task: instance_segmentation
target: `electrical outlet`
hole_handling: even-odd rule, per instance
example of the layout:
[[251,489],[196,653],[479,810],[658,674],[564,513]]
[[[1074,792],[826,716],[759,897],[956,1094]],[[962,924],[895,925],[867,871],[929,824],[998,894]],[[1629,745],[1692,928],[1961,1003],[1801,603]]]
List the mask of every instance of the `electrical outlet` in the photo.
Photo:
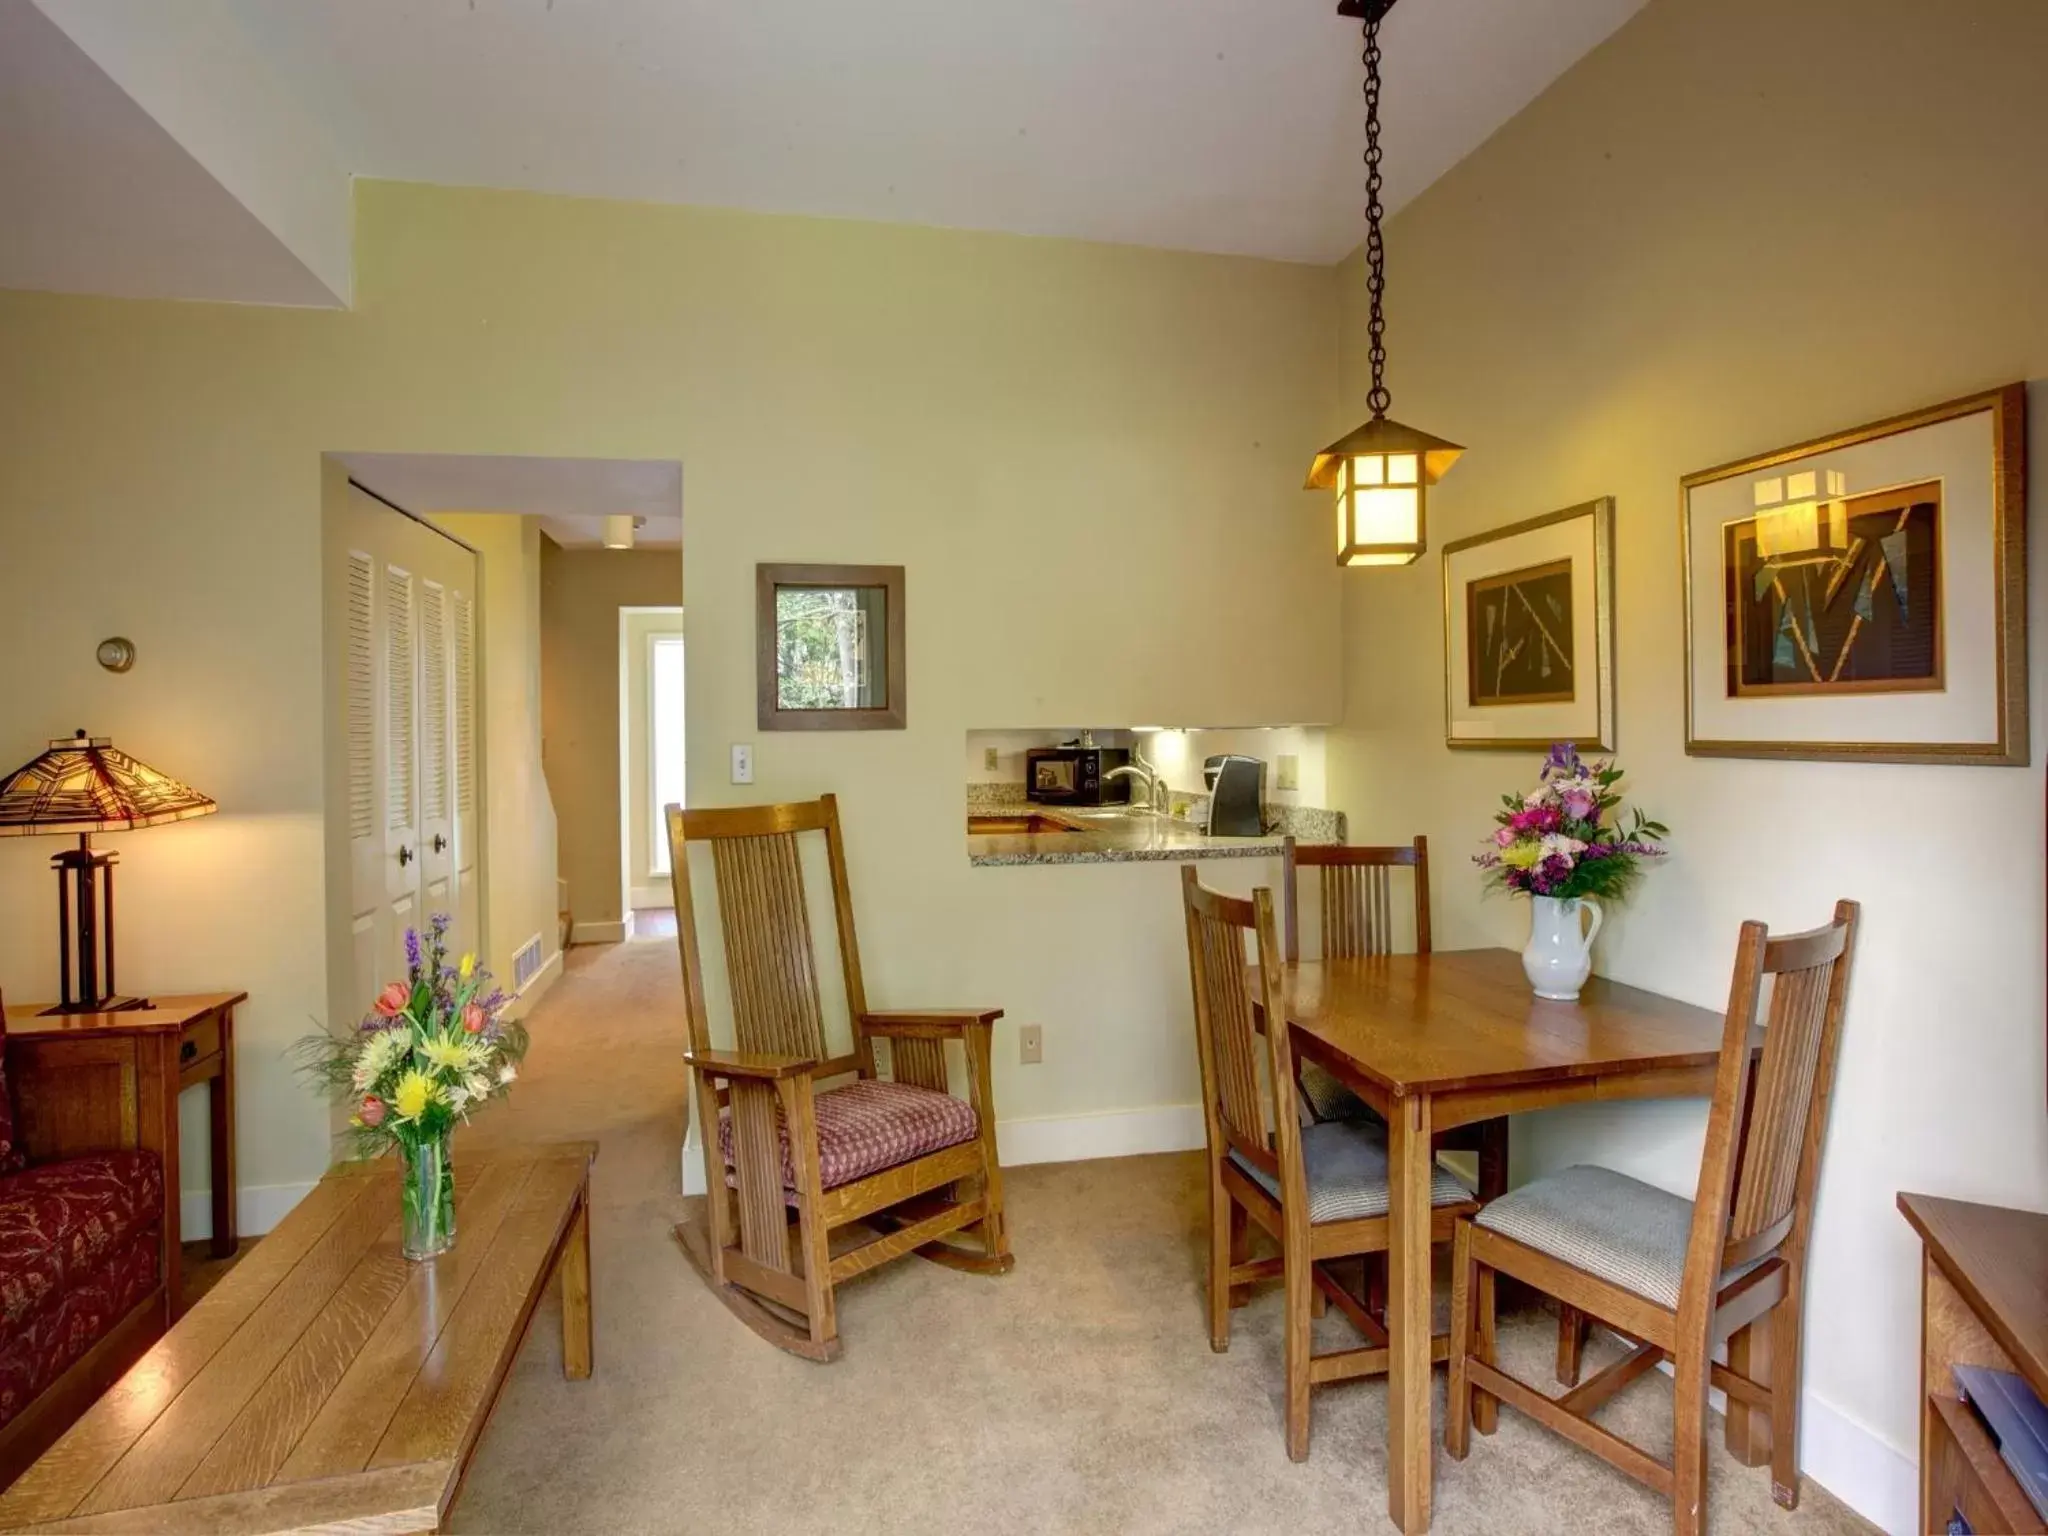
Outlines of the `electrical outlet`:
[[1026,1065],[1043,1063],[1043,1025],[1032,1024],[1023,1026],[1019,1032],[1020,1064]]
[[1276,788],[1283,791],[1299,790],[1299,760],[1297,755],[1289,754],[1280,754],[1277,758]]
[[997,747],[989,746],[984,749],[984,770],[992,772],[998,770],[999,762],[999,755]]
[[730,781],[737,785],[751,784],[754,780],[754,768],[751,744],[733,744],[731,748],[731,764]]

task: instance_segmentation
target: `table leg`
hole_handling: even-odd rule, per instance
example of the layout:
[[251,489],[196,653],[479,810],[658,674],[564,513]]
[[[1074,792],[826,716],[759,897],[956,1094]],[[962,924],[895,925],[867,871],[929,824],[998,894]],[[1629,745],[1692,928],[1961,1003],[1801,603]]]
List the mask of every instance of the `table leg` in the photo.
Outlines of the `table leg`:
[[574,1380],[588,1379],[592,1371],[592,1325],[590,1280],[588,1195],[586,1191],[572,1220],[557,1267],[561,1280],[563,1367],[565,1377]]
[[211,1254],[218,1259],[231,1256],[236,1250],[238,1237],[236,1208],[235,1111],[233,1084],[233,1056],[232,1011],[224,1011],[221,1017],[220,1040],[220,1064],[209,1082],[210,1170],[212,1219]]
[[1432,1174],[1431,1104],[1427,1097],[1395,1099],[1389,1119],[1390,1202],[1387,1325],[1389,1337],[1388,1421],[1389,1512],[1397,1526],[1408,1536],[1427,1532],[1430,1520],[1432,1452],[1431,1407],[1431,1192]]
[[[1727,1400],[1724,1443],[1728,1452],[1745,1466],[1759,1466],[1771,1463],[1773,1444],[1771,1418],[1768,1408],[1746,1404],[1732,1397]],[[1765,1387],[1770,1387],[1773,1365],[1771,1343],[1771,1314],[1735,1332],[1728,1338],[1727,1355],[1730,1370]]]

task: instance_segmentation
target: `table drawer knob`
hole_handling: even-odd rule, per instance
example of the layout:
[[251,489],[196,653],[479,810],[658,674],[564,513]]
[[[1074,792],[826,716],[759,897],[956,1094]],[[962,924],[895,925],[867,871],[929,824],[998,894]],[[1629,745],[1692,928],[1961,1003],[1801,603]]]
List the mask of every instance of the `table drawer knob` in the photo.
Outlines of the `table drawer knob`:
[[198,1056],[198,1041],[188,1039],[181,1042],[180,1051],[180,1063],[188,1063]]

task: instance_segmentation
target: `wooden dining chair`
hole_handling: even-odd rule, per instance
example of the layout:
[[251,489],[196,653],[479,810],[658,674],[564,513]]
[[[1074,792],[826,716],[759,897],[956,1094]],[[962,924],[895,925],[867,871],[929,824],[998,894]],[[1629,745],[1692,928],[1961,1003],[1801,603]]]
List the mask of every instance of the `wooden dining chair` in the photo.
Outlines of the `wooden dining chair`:
[[[674,1229],[691,1261],[728,1308],[758,1334],[791,1353],[822,1362],[838,1358],[835,1286],[911,1252],[949,1267],[994,1275],[1011,1269],[991,1083],[991,1030],[1002,1009],[972,1008],[877,1012],[866,1006],[836,799],[829,793],[816,802],[696,811],[667,808],[672,876],[690,1036],[687,1053],[706,1170],[705,1212]],[[798,840],[808,833],[823,836],[851,1044],[843,1054],[830,1055]],[[690,849],[708,848],[731,1003],[733,1049],[714,1048],[692,895]],[[966,1097],[950,1094],[946,1042],[964,1046]],[[850,1248],[830,1239],[855,1222],[874,1233]],[[890,1076],[878,1074],[873,1044],[888,1041]],[[979,1241],[970,1249],[946,1240],[971,1227]]]
[[[1301,960],[1301,868],[1317,869],[1321,959],[1357,958],[1395,953],[1400,905],[1395,871],[1411,869],[1414,953],[1429,954],[1432,946],[1427,837],[1418,834],[1410,844],[1383,846],[1300,844],[1291,836],[1283,841],[1283,926],[1286,959],[1292,964]],[[1500,1117],[1456,1129],[1437,1139],[1437,1148],[1474,1152],[1478,1159],[1478,1192],[1481,1200],[1499,1197],[1507,1188],[1507,1121]],[[1317,1120],[1378,1120],[1376,1113],[1318,1062],[1302,1061],[1300,1090]]]
[[[1709,1384],[1727,1394],[1731,1413],[1768,1415],[1774,1497],[1784,1508],[1796,1507],[1804,1267],[1859,910],[1841,900],[1830,925],[1810,932],[1774,938],[1756,921],[1742,927],[1699,1179],[1692,1201],[1603,1168],[1580,1165],[1532,1182],[1457,1223],[1453,1273],[1453,1347],[1445,1444],[1452,1458],[1465,1458],[1472,1426],[1489,1433],[1502,1400],[1670,1498],[1679,1536],[1704,1530]],[[1554,1400],[1499,1369],[1495,1357],[1491,1291],[1494,1272],[1514,1276],[1612,1327],[1635,1346],[1621,1360]],[[1669,1358],[1674,1367],[1676,1394],[1673,1460],[1665,1465],[1587,1417],[1623,1387]],[[1751,1379],[1751,1329],[1761,1329],[1769,1382]],[[1753,1035],[1765,977],[1771,978],[1768,1022],[1759,1045]],[[1731,1340],[1729,1365],[1712,1360],[1722,1340]]]
[[[1309,1454],[1311,1385],[1386,1372],[1389,1359],[1385,1327],[1322,1267],[1328,1260],[1386,1252],[1389,1244],[1388,1160],[1384,1127],[1332,1120],[1302,1126],[1293,1092],[1297,1056],[1279,992],[1282,971],[1270,890],[1259,888],[1249,900],[1220,895],[1201,886],[1191,865],[1182,876],[1207,1143],[1210,1202],[1208,1305],[1212,1349],[1229,1349],[1231,1308],[1242,1304],[1249,1283],[1280,1275],[1285,1289],[1286,1440],[1289,1457],[1300,1462]],[[1316,1294],[1334,1303],[1369,1340],[1368,1346],[1313,1353],[1311,1331]],[[1440,1168],[1432,1182],[1433,1240],[1448,1240],[1456,1217],[1476,1209],[1465,1187]],[[1281,1248],[1277,1257],[1254,1261],[1249,1256],[1253,1223]],[[1247,936],[1258,957],[1257,981],[1248,978]],[[1446,1359],[1450,1338],[1443,1334],[1433,1346],[1435,1359]],[[1254,1005],[1274,1027],[1259,1029]]]

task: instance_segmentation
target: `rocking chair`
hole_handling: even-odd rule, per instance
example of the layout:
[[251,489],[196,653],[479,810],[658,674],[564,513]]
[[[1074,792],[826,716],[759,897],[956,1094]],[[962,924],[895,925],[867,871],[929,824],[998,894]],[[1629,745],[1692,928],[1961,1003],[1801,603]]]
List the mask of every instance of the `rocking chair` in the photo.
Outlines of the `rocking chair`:
[[[673,886],[689,1023],[692,1096],[707,1169],[705,1213],[674,1228],[687,1256],[730,1311],[763,1338],[796,1355],[823,1362],[839,1357],[835,1286],[910,1252],[942,1265],[990,1275],[1011,1269],[991,1087],[991,1031],[1000,1008],[870,1012],[866,1007],[836,801],[829,793],[816,802],[667,813]],[[853,1048],[829,1057],[798,838],[822,832]],[[733,1016],[734,1050],[713,1048],[691,888],[689,847],[709,845]],[[949,1094],[945,1042],[964,1045],[967,1097]],[[852,1247],[831,1238],[856,1222],[873,1233]],[[888,1041],[890,1076],[878,1076],[872,1042]],[[945,1240],[970,1227],[980,1239],[972,1249]]]

